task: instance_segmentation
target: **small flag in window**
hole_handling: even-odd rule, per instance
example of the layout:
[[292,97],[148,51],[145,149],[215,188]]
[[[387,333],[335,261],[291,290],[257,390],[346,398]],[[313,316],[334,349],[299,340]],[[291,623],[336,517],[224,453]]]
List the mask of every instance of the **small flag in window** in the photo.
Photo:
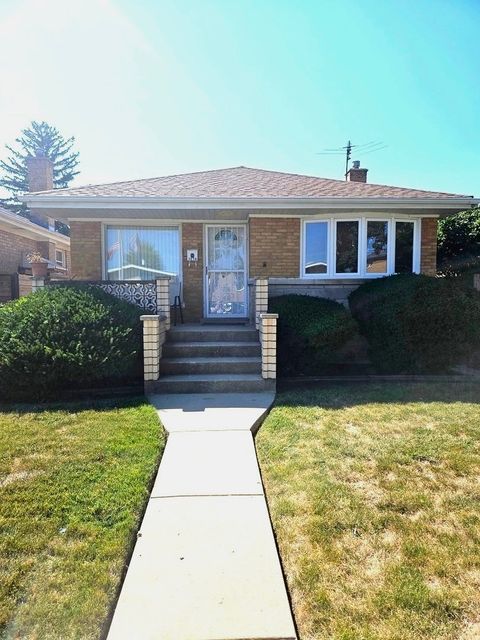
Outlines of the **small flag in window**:
[[141,244],[138,232],[135,232],[135,233],[131,239],[130,242],[129,246],[132,251],[136,253],[138,253],[139,252],[141,248]]
[[115,242],[114,242],[108,250],[107,253],[107,257],[109,261],[112,257],[113,257],[114,253],[120,249],[120,241],[118,240]]

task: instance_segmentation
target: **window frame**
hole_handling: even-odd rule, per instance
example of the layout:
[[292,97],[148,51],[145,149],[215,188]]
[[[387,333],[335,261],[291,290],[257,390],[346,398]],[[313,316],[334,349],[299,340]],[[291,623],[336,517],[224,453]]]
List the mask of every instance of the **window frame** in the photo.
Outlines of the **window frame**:
[[[310,278],[327,277],[330,271],[331,265],[331,244],[330,240],[332,231],[332,223],[331,219],[318,218],[316,219],[304,220],[302,226],[301,258],[301,269],[302,277]],[[306,225],[309,223],[317,223],[322,222],[327,223],[327,270],[326,274],[316,273],[306,273],[306,263],[305,263],[307,252],[306,241],[307,243]]]
[[[380,217],[375,217],[370,216],[365,217],[364,230],[364,236],[363,241],[364,249],[362,257],[362,262],[364,269],[365,277],[384,277],[393,274],[394,262],[394,238],[392,238],[392,229],[394,229],[395,221],[393,218],[384,216]],[[367,271],[367,260],[368,254],[367,252],[368,248],[367,244],[368,234],[368,222],[387,222],[387,270],[383,273],[373,273]]]
[[[325,280],[370,279],[394,275],[395,255],[395,232],[396,222],[408,222],[413,223],[413,258],[412,273],[420,273],[421,255],[421,216],[413,216],[388,214],[384,213],[365,213],[360,216],[319,214],[313,217],[303,218],[301,228],[300,278],[311,280]],[[358,269],[357,273],[336,273],[336,248],[337,224],[341,221],[355,221],[359,223]],[[306,225],[316,222],[327,222],[327,274],[312,274],[306,273]],[[387,271],[383,273],[367,273],[367,228],[368,222],[387,222]]]
[[[361,249],[363,240],[362,235],[362,223],[360,218],[353,217],[351,218],[334,218],[332,241],[332,247],[333,259],[332,268],[333,274],[337,277],[345,278],[354,277],[358,277],[361,272],[361,256],[362,252]],[[358,232],[357,263],[357,272],[337,272],[337,230],[339,222],[358,222]]]
[[[66,250],[62,249],[55,248],[55,262],[56,266],[58,266],[62,268],[66,268]],[[62,257],[61,261],[58,260],[57,254],[60,254]]]
[[178,231],[179,255],[179,265],[178,278],[179,282],[183,282],[183,266],[182,243],[182,224],[177,221],[161,221],[161,223],[140,220],[137,224],[130,224],[123,222],[112,221],[102,223],[102,235],[101,233],[102,245],[101,249],[102,255],[102,280],[108,281],[107,253],[108,249],[107,244],[107,235],[109,229],[129,229],[146,228],[154,230],[158,229],[175,227]]

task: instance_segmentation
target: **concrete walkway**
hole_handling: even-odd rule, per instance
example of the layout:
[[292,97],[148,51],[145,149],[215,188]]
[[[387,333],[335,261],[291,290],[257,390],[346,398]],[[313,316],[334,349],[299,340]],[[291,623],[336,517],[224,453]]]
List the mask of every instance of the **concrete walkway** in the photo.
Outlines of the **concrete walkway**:
[[167,443],[108,635],[109,640],[296,640],[296,635],[263,491],[252,435],[273,401],[273,393],[254,394],[213,394],[152,396],[150,400],[158,410],[161,421],[169,435]]

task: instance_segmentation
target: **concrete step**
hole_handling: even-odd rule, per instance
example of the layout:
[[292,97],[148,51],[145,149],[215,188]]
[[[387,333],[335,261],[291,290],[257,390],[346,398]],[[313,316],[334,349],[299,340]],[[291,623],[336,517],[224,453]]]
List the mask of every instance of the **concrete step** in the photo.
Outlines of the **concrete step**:
[[187,393],[257,393],[267,391],[271,391],[275,389],[275,380],[266,380],[262,378],[260,373],[255,374],[251,373],[235,374],[204,374],[163,375],[157,381],[145,381],[145,391],[147,394],[154,393],[172,393],[176,394]]
[[216,373],[229,373],[233,374],[248,373],[261,373],[261,357],[236,357],[190,357],[162,358],[160,361],[160,370],[161,374],[187,374]]
[[167,340],[169,343],[184,342],[253,342],[258,341],[258,331],[250,326],[241,326],[233,325],[229,326],[221,325],[181,325],[171,328],[167,335]]
[[237,356],[250,357],[261,356],[261,347],[259,341],[245,342],[228,342],[224,341],[216,342],[196,342],[168,342],[163,345],[162,352],[162,358],[206,357],[233,357]]
[[149,394],[149,401],[157,410],[162,424],[168,434],[197,431],[202,432],[247,430],[255,434],[276,397],[273,389],[267,392],[253,393],[231,393],[165,394]]

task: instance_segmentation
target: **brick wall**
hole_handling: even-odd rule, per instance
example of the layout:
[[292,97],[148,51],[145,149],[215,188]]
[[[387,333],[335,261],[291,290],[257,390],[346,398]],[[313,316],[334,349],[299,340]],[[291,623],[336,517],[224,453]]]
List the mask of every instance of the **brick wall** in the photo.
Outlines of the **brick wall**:
[[31,276],[23,274],[18,274],[17,279],[18,277],[18,295],[21,297],[30,294],[32,291],[32,280]]
[[249,239],[250,261],[249,273],[250,277],[298,277],[300,268],[300,236],[301,220],[294,218],[251,218],[249,224]]
[[94,280],[102,280],[102,241],[101,237],[102,229],[100,222],[74,222],[72,221],[70,225],[71,235],[71,253],[70,257],[72,277],[79,279]]
[[46,258],[55,264],[55,256],[56,246],[54,242],[46,241],[37,241],[37,245],[38,249],[42,255],[42,256]]
[[[184,318],[186,322],[197,322],[203,318],[203,276],[205,267],[203,253],[203,229],[204,227],[202,223],[182,223],[182,250],[183,272],[183,302],[185,303]],[[198,249],[198,264],[189,266],[186,259],[186,253],[187,249]]]
[[65,267],[69,276],[71,275],[71,253],[69,250],[65,250],[66,260]]
[[294,280],[282,279],[278,279],[272,279],[269,283],[269,296],[270,298],[288,294],[305,295],[309,295],[315,297],[328,298],[348,307],[348,297],[350,293],[367,280],[350,281],[349,283],[336,280],[322,281]]
[[7,302],[13,298],[12,275],[10,274],[0,274],[0,303]]
[[424,274],[433,276],[436,272],[437,262],[437,219],[431,218],[423,218],[421,222],[421,272]]
[[0,230],[0,273],[15,273],[22,264],[22,255],[39,249],[38,244],[35,240],[27,238],[5,231]]

